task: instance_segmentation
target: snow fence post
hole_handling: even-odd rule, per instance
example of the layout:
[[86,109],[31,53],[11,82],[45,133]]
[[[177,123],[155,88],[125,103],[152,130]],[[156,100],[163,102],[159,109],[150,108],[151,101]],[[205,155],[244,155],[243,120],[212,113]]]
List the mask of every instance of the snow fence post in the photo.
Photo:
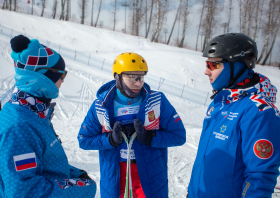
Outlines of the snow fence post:
[[184,91],[184,89],[185,85],[184,83],[181,95],[181,99]]
[[90,60],[91,55],[89,54],[88,64],[89,66]]
[[207,95],[204,106],[205,107],[209,94],[209,93],[208,91]]
[[103,70],[103,64],[104,66],[105,57],[102,64],[101,70]]
[[159,83],[158,90],[159,90],[165,79],[166,78],[162,78],[161,76]]
[[75,49],[74,62],[76,58],[76,51]]
[[12,28],[10,38],[12,38],[13,29]]

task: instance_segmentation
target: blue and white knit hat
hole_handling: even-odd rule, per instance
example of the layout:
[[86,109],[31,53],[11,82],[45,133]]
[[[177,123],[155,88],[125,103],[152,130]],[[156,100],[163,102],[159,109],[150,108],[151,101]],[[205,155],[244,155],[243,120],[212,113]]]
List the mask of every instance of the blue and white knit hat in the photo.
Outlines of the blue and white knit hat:
[[65,63],[62,57],[56,52],[50,48],[40,44],[37,39],[31,40],[23,35],[19,35],[10,40],[12,51],[11,56],[14,60],[16,85],[20,90],[35,96],[37,97],[50,98],[54,99],[58,97],[59,92],[55,84],[61,77],[63,73],[56,73],[49,70],[43,69],[36,72],[34,70],[44,67],[62,70],[65,70]]

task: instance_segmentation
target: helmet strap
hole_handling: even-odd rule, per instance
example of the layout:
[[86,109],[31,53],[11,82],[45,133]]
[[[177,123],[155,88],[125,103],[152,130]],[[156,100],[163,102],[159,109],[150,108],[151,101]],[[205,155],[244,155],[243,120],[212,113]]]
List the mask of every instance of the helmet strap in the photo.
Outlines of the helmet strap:
[[230,78],[230,82],[228,86],[226,87],[228,88],[232,87],[235,83],[238,78],[244,74],[244,72],[248,69],[247,66],[244,66],[242,70],[234,77],[234,62],[230,62],[230,67],[231,71]]

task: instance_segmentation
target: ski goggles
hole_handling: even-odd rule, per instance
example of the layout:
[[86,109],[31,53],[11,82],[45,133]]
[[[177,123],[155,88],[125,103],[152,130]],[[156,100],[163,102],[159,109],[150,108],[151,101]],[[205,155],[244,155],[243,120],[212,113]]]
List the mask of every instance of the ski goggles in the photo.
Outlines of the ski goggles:
[[206,67],[211,71],[212,71],[219,68],[219,64],[222,63],[229,62],[225,60],[221,60],[223,61],[206,61]]
[[122,73],[122,76],[123,78],[128,80],[132,83],[133,83],[139,80],[140,82],[144,82],[144,76],[146,75],[142,74],[144,75],[134,74],[128,74]]
[[61,73],[62,75],[60,79],[63,80],[64,80],[67,74],[67,71],[66,70],[52,69],[54,68],[41,67],[43,68],[39,68],[34,71],[36,72],[43,69],[49,70],[55,73]]

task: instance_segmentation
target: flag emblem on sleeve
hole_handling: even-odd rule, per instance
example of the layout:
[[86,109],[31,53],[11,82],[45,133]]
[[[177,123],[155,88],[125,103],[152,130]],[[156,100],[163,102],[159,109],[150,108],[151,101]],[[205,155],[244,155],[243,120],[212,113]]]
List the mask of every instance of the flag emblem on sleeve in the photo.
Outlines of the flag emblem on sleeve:
[[16,170],[17,171],[21,171],[30,169],[35,168],[37,167],[36,156],[35,158],[35,153],[29,153],[27,154],[26,154],[14,156],[13,157]]
[[174,115],[173,117],[176,123],[177,122],[180,120],[181,120],[178,114]]

